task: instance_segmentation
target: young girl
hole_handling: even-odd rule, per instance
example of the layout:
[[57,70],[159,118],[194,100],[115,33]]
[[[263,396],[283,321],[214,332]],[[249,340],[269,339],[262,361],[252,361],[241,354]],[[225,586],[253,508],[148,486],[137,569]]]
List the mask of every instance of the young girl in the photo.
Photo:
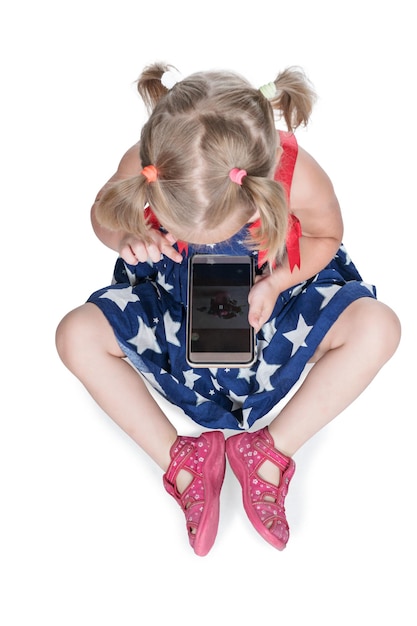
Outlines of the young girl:
[[[118,252],[113,284],[94,293],[85,304],[66,315],[57,328],[57,349],[65,365],[77,376],[104,411],[162,468],[164,489],[177,500],[185,514],[189,541],[197,555],[206,555],[215,541],[219,517],[219,498],[225,470],[225,454],[242,487],[244,509],[256,530],[274,547],[283,550],[290,536],[283,503],[296,466],[292,458],[298,449],[358,397],[397,348],[401,327],[394,312],[376,299],[375,287],[364,283],[342,244],[342,217],[332,184],[317,162],[298,145],[292,131],[308,122],[315,96],[309,81],[300,70],[290,67],[258,91],[240,76],[230,72],[200,72],[182,80],[171,66],[156,64],[145,69],[138,81],[138,89],[151,113],[138,142],[122,158],[117,171],[99,193],[92,209],[92,225],[101,242]],[[185,359],[185,332],[188,260],[195,252],[254,256],[258,275],[249,297],[249,321],[257,333],[257,360],[248,368],[192,368]],[[199,437],[179,436],[146,386],[138,371],[153,387],[203,428]],[[295,394],[266,428],[248,430],[280,402],[301,378],[307,364],[314,364]],[[276,113],[284,119],[289,132],[276,131]],[[221,429],[234,429],[241,432],[225,439]]]

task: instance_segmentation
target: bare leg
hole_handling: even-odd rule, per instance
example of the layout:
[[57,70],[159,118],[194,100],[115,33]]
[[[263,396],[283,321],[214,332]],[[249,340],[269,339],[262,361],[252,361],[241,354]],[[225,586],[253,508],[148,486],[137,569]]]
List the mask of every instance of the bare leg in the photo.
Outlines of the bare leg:
[[177,436],[176,431],[152,396],[138,373],[124,360],[124,356],[115,338],[113,331],[104,315],[94,304],[87,303],[69,313],[59,324],[56,335],[57,349],[62,360],[71,372],[80,380],[97,403],[165,472],[170,462],[169,451]]
[[[398,345],[400,337],[400,324],[395,314],[385,305],[371,298],[362,298],[351,304],[341,315],[327,334],[313,358],[315,363],[300,388],[269,426],[269,431],[274,440],[276,448],[288,456],[292,456],[301,446],[351,404],[366,388],[381,368],[393,355]],[[267,460],[262,467],[263,476],[272,482],[277,481],[278,471]]]
[[[101,310],[92,303],[87,303],[71,312],[59,324],[56,335],[57,348],[63,362],[82,383],[97,403],[166,473],[171,463],[170,451],[177,438],[177,432],[149,391],[141,377],[124,358],[110,325]],[[223,479],[222,460],[210,456],[210,466],[215,472],[213,480],[208,477],[208,489],[202,492],[208,497],[207,507],[197,500],[201,493],[201,487],[185,494],[184,501],[179,497],[194,480],[199,461],[193,460],[197,465],[186,465],[174,474],[175,486],[170,483],[169,493],[178,501],[186,514],[187,526],[190,542],[197,554],[204,555],[210,548],[217,532],[218,516],[218,497]],[[222,446],[215,447],[213,437],[210,441],[214,452]],[[201,452],[197,449],[199,457]]]

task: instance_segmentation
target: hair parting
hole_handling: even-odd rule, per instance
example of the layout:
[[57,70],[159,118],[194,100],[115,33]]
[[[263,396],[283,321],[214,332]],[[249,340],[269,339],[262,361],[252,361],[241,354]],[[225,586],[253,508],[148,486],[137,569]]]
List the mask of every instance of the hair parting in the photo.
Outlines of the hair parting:
[[255,88],[239,74],[227,71],[199,72],[171,82],[169,90],[161,81],[162,75],[177,68],[165,63],[156,63],[144,69],[137,82],[137,89],[151,115],[141,130],[140,159],[144,165],[141,175],[108,186],[98,203],[97,218],[102,225],[111,229],[124,230],[149,240],[149,227],[143,209],[149,204],[161,224],[168,228],[177,225],[184,240],[192,241],[192,232],[214,231],[223,224],[226,216],[237,229],[246,224],[257,211],[260,216],[259,227],[251,230],[252,245],[268,252],[268,261],[274,262],[283,258],[288,224],[288,209],[286,195],[281,184],[273,179],[276,163],[277,146],[276,113],[283,118],[289,131],[308,123],[315,99],[314,89],[300,68],[291,67],[278,74],[266,91]]

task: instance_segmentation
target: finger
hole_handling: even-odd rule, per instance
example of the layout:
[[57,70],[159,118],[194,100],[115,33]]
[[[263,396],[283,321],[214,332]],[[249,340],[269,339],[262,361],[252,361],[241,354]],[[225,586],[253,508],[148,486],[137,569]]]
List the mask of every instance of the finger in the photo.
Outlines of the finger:
[[143,243],[139,242],[137,242],[134,246],[130,246],[132,251],[136,258],[136,259],[135,263],[140,262],[146,262],[148,258],[148,252],[146,247]]
[[255,330],[257,332],[259,331],[262,325],[262,314],[260,310],[249,310],[248,319],[249,323]]
[[127,263],[131,265],[135,265],[139,262],[136,256],[129,245],[125,245],[119,252],[120,257]]
[[172,245],[172,244],[176,243],[177,240],[172,234],[167,232],[165,235],[165,237],[170,244]]
[[161,260],[161,252],[159,248],[156,244],[151,243],[147,245],[147,253],[150,259],[155,263],[156,263]]
[[182,262],[183,258],[181,254],[174,248],[172,246],[177,240],[169,233],[165,233],[162,238],[160,242],[160,248],[162,253],[166,256],[172,260],[176,262]]
[[162,246],[162,250],[163,254],[175,262],[180,263],[182,262],[183,258],[181,254],[174,248],[170,245],[169,244],[165,244]]

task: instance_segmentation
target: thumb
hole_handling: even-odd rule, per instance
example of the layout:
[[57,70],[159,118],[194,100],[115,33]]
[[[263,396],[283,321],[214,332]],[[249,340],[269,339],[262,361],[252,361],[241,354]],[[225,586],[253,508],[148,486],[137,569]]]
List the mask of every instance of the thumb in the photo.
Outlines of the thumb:
[[263,323],[262,308],[260,307],[255,307],[252,305],[249,310],[248,317],[249,324],[254,328],[257,333],[260,329]]

